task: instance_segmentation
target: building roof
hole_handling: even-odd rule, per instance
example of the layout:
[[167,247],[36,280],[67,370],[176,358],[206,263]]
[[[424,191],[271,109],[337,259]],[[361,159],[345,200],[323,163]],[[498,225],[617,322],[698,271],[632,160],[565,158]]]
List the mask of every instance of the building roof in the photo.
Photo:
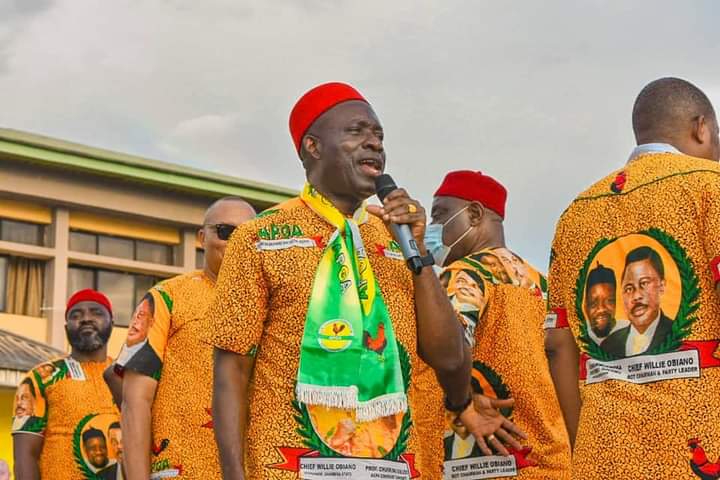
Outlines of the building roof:
[[63,355],[61,351],[51,347],[46,344],[0,329],[0,369],[26,372],[35,366],[41,363]]
[[0,155],[18,160],[127,180],[183,191],[216,197],[227,196],[240,196],[252,202],[269,205],[279,203],[297,195],[297,191],[287,188],[210,172],[174,164],[87,146],[17,130],[0,128]]

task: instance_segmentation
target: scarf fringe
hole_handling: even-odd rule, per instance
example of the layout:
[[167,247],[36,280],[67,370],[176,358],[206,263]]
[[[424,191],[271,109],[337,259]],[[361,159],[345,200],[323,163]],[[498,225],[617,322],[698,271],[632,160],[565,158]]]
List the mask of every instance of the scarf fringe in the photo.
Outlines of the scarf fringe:
[[321,405],[334,408],[345,409],[356,409],[358,406],[358,388],[354,386],[343,387],[339,386],[323,386],[298,383],[296,388],[297,400],[302,403],[310,405]]
[[296,388],[297,400],[302,403],[309,405],[320,405],[328,407],[355,411],[357,422],[369,422],[384,417],[406,412],[408,408],[406,393],[395,393],[387,394],[362,402],[358,402],[358,390],[356,386],[341,387],[337,386],[322,386],[306,384],[298,384]]
[[406,412],[408,408],[406,393],[392,393],[380,396],[365,402],[361,402],[356,410],[356,419],[360,422],[366,422],[393,415]]

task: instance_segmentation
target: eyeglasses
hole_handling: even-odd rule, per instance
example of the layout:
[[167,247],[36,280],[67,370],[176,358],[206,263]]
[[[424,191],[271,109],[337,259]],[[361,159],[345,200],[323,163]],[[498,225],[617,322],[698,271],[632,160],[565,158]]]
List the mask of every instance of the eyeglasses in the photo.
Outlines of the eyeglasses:
[[206,224],[203,226],[207,227],[214,228],[219,239],[224,240],[222,241],[227,241],[236,228],[236,225],[228,224]]

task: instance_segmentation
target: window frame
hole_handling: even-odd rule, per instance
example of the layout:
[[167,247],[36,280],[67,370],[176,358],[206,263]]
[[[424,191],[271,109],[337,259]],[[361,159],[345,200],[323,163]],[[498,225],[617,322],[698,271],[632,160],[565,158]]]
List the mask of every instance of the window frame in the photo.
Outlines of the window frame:
[[[177,245],[157,242],[151,240],[134,238],[107,234],[77,229],[70,229],[70,233],[68,239],[68,250],[72,252],[90,254],[124,260],[136,261],[170,267],[176,267],[180,266],[178,261],[180,256],[177,250]],[[131,241],[132,245],[132,258],[102,254],[99,253],[100,249],[100,243],[101,237]],[[166,262],[162,263],[152,262],[138,259],[138,242],[156,245],[164,248]],[[74,232],[86,235],[90,235],[94,237],[95,243],[94,253],[91,253],[78,250],[72,250],[70,247],[70,238]]]
[[[0,240],[22,245],[30,245],[42,247],[47,247],[47,226],[46,224],[31,222],[4,217],[0,217]],[[37,238],[36,236],[37,242],[21,242],[4,239],[4,229],[7,228],[6,222],[11,222],[28,226],[35,227]]]
[[[92,284],[91,288],[98,290],[99,277],[98,273],[102,271],[117,274],[122,274],[131,276],[133,281],[132,292],[131,310],[130,315],[132,315],[132,311],[140,301],[146,292],[146,290],[142,292],[137,292],[137,281],[140,276],[152,278],[151,287],[166,278],[158,276],[112,269],[111,268],[93,267],[71,263],[68,267],[68,278],[71,270],[84,270],[92,272]],[[119,324],[116,316],[114,319],[114,326],[118,328],[128,328],[131,318],[127,319],[128,324]],[[68,295],[74,293],[68,291]]]
[[[9,255],[0,255],[0,276],[2,276],[2,281],[0,284],[0,313],[6,313],[7,284],[7,276],[9,261]],[[2,263],[4,263],[4,268],[2,268]]]

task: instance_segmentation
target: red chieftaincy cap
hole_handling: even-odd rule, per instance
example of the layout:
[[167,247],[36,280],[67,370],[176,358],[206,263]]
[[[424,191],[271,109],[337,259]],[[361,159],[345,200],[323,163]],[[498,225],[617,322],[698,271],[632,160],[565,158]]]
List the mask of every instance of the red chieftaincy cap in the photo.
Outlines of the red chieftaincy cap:
[[293,108],[290,115],[289,122],[290,132],[297,152],[300,152],[301,141],[306,132],[318,117],[333,107],[343,102],[354,100],[362,101],[368,103],[366,99],[354,88],[348,84],[336,82],[332,82],[317,86],[305,93],[297,102]]
[[435,196],[449,196],[463,199],[469,201],[477,201],[487,208],[497,213],[500,217],[505,218],[505,207],[507,196],[507,190],[497,181],[491,177],[483,174],[479,171],[461,170],[448,173],[437,191],[435,192]]
[[65,315],[66,316],[75,304],[86,301],[98,303],[106,308],[112,318],[112,307],[109,298],[100,292],[92,289],[85,289],[77,292],[70,297],[67,303]]

